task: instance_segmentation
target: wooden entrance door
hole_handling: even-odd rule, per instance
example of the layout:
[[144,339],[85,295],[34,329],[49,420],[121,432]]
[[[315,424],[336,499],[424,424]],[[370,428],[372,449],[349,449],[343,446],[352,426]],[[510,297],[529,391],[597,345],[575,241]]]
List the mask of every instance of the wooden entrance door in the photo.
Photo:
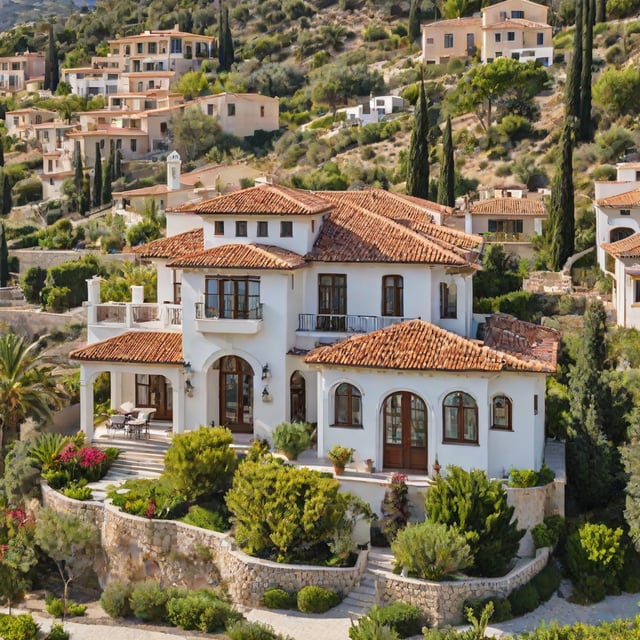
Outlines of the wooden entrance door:
[[383,430],[384,438],[383,463],[385,468],[412,470],[427,473],[427,408],[423,400],[416,395],[409,392],[404,391],[392,394],[386,398],[383,404]]
[[305,379],[299,371],[294,371],[290,380],[290,420],[296,422],[306,422],[306,386]]
[[136,384],[135,405],[138,407],[155,407],[154,419],[171,421],[173,417],[172,403],[173,395],[172,385],[168,379],[161,375],[136,374]]
[[241,358],[234,356],[226,356],[221,359],[220,366],[220,424],[229,428],[232,432],[253,433],[253,371],[250,365]]

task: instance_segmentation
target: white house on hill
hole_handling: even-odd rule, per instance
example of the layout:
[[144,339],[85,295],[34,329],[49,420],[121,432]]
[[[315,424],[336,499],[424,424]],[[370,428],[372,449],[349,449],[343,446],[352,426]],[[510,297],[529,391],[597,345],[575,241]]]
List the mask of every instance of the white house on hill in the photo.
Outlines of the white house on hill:
[[112,406],[127,402],[156,408],[156,418],[170,421],[175,433],[214,423],[228,426],[232,431],[267,438],[282,420],[303,420],[317,424],[319,457],[335,443],[354,447],[361,458],[373,458],[378,469],[400,469],[422,474],[432,473],[434,462],[484,469],[496,477],[513,467],[539,468],[543,458],[545,379],[555,368],[558,333],[503,316],[490,320],[484,344],[472,339],[472,280],[478,266],[481,238],[434,223],[448,211],[441,205],[380,190],[314,193],[265,183],[199,203],[181,205],[167,216],[188,214],[202,220],[199,228],[155,241],[136,249],[140,257],[157,265],[159,303],[144,304],[141,288],[135,288],[131,304],[100,303],[98,280],[89,281],[88,344],[70,356],[81,365],[82,428],[91,436],[93,425],[93,385],[99,372],[110,372]]

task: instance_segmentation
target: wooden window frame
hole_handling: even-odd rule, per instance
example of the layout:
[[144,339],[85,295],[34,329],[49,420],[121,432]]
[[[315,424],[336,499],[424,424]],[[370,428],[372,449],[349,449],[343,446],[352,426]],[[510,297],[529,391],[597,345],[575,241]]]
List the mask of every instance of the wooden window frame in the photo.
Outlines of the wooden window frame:
[[[334,422],[332,426],[336,427],[357,428],[362,428],[362,395],[359,389],[350,383],[344,382],[337,385],[333,393],[334,407]],[[347,419],[344,423],[339,420],[339,408],[341,401],[346,403],[346,411]],[[359,413],[359,421],[354,422],[354,414]],[[357,401],[358,407],[354,412],[354,401]]]
[[[382,304],[381,315],[388,317],[403,317],[404,313],[403,302],[403,277],[398,275],[385,275],[382,279]],[[390,297],[387,296],[387,292],[390,292]]]
[[[478,406],[476,401],[470,394],[460,391],[454,391],[445,397],[442,404],[443,428],[443,442],[449,444],[470,444],[479,445],[478,412]],[[457,436],[454,438],[446,435],[446,418],[447,410],[452,408],[456,410],[456,426]],[[465,416],[469,413],[473,414],[475,425],[475,436],[473,439],[465,437]],[[473,401],[473,405],[464,405],[466,397]]]
[[[513,431],[512,416],[512,403],[510,398],[503,394],[499,394],[494,396],[491,403],[491,407],[492,429],[504,431]],[[506,420],[506,424],[500,424],[496,422],[496,417],[499,416],[499,411],[504,411],[504,416]]]

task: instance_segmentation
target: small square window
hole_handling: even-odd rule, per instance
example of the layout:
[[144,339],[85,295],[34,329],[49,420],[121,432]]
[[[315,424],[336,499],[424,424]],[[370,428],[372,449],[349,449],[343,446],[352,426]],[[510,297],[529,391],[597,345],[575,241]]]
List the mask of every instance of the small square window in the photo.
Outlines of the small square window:
[[542,46],[544,43],[544,33],[542,32],[538,33],[537,34],[537,44],[538,46]]
[[236,105],[233,103],[231,103],[227,105],[227,110],[228,116],[232,117],[236,115]]
[[538,394],[534,394],[533,402],[534,408],[534,415],[538,415],[539,410],[538,405]]
[[495,33],[495,42],[497,43],[501,42],[501,33]]
[[219,236],[224,236],[224,221],[215,221],[214,226],[214,235]]
[[444,34],[444,48],[453,48],[454,44],[454,39],[453,34]]
[[235,225],[236,227],[236,237],[247,237],[247,222],[245,221],[236,221]]
[[429,45],[433,45],[434,44],[434,40],[431,36],[431,38],[427,38],[426,42],[428,46]]
[[291,221],[281,221],[280,226],[280,237],[293,237],[293,229]]
[[135,139],[131,139],[130,144],[130,148],[132,152],[136,152],[137,150],[137,140]]
[[257,224],[257,237],[268,237],[268,222],[266,221],[258,221]]
[[515,32],[507,32],[507,40],[510,41],[515,41]]
[[630,215],[631,212],[630,209],[621,209],[620,211],[620,215]]

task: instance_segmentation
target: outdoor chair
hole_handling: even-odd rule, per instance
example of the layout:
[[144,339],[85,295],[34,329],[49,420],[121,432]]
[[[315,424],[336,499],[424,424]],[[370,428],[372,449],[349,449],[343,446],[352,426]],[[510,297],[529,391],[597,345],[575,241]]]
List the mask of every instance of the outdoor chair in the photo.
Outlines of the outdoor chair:
[[107,433],[112,437],[119,432],[126,433],[127,427],[127,417],[123,415],[116,414],[109,417],[106,423]]
[[149,422],[155,411],[150,411],[148,412],[140,411],[137,418],[130,419],[126,422],[128,434],[134,436],[138,439],[142,438],[143,434],[146,439],[150,438],[149,428]]

